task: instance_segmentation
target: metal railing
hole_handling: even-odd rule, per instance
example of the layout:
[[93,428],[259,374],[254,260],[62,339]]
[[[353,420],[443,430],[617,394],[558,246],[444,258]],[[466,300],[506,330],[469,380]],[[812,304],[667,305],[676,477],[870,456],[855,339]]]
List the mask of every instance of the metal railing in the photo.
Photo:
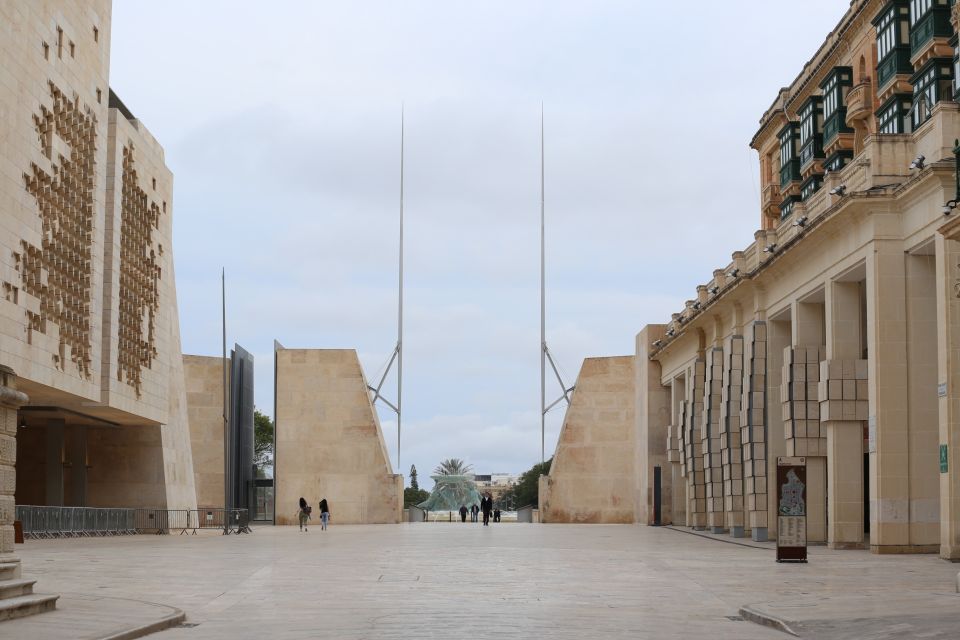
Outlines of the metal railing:
[[195,510],[180,510],[145,508],[102,508],[18,505],[15,511],[17,520],[21,522],[24,537],[32,539],[79,537],[95,537],[152,533],[160,535],[176,532],[181,536],[188,533],[196,534],[198,529],[221,529],[226,534],[251,533],[248,509],[232,509],[214,508]]

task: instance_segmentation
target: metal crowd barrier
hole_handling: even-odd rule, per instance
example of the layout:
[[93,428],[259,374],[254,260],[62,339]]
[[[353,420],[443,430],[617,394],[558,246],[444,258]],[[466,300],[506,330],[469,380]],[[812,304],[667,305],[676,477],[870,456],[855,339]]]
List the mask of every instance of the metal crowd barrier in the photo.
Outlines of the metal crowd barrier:
[[178,510],[143,508],[100,508],[19,505],[15,507],[16,519],[21,521],[24,537],[32,539],[126,535],[142,533],[169,534],[177,531],[181,536],[190,532],[196,534],[197,529],[220,529],[227,533],[250,533],[250,518],[248,509],[235,509],[211,508],[196,510]]

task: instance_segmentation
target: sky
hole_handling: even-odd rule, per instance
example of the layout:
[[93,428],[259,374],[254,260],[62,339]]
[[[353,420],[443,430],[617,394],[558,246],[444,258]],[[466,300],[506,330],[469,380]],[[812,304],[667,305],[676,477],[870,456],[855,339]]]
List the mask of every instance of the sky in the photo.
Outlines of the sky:
[[[807,0],[801,5],[763,0],[674,2],[628,1],[316,1],[166,0],[162,3],[113,0],[111,86],[165,148],[166,162],[174,174],[174,251],[183,352],[217,356],[221,350],[220,271],[227,271],[227,338],[255,354],[255,405],[273,414],[273,340],[291,348],[356,348],[369,380],[378,379],[397,341],[400,122],[405,121],[405,297],[402,443],[397,467],[397,416],[380,406],[381,423],[394,470],[405,475],[415,463],[422,483],[442,458],[462,457],[479,473],[519,473],[540,461],[540,116],[542,104],[545,134],[547,342],[570,386],[585,357],[633,354],[635,336],[646,324],[666,322],[731,255],[751,242],[760,220],[757,155],[747,146],[779,88],[793,80],[843,15],[848,1]],[[565,409],[560,405],[547,416],[546,457],[555,449]],[[548,403],[560,395],[559,385],[548,379]],[[389,376],[385,396],[395,401],[395,377]]]

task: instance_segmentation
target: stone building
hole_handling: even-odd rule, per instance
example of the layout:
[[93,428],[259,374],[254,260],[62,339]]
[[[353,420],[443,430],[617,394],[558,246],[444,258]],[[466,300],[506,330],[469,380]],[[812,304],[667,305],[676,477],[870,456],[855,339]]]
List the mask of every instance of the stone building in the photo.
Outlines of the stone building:
[[[1,2],[0,75],[0,362],[5,378],[0,393],[3,414],[0,454],[0,568],[12,565],[14,503],[75,506],[142,506],[195,509],[196,503],[172,256],[172,176],[164,162],[164,150],[109,87],[111,3],[107,0],[83,2]],[[20,574],[16,567],[0,572],[0,579]]]
[[838,548],[868,548],[878,553],[938,552],[942,557],[960,561],[960,229],[954,146],[960,135],[960,110],[956,98],[958,8],[947,0],[856,0],[793,82],[779,92],[750,144],[759,153],[762,194],[759,229],[749,243],[696,289],[696,295],[665,324],[646,327],[637,338],[638,522],[653,522],[654,472],[660,475],[663,520],[761,540],[774,536],[776,525],[773,480],[777,456],[806,456],[808,475],[808,539]]

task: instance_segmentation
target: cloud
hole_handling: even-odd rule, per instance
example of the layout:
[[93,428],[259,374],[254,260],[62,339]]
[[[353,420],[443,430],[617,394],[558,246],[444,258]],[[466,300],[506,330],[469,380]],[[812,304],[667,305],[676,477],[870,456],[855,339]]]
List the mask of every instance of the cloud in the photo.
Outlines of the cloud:
[[[110,84],[165,147],[167,162],[175,174],[174,243],[184,350],[213,355],[220,352],[220,269],[227,268],[228,335],[256,355],[256,405],[272,413],[272,346],[356,348],[371,379],[396,345],[400,108],[405,104],[405,337],[403,474],[414,461],[423,475],[445,457],[465,457],[481,472],[524,470],[540,459],[539,354],[540,108],[546,124],[547,340],[570,385],[585,356],[630,354],[636,333],[646,324],[662,322],[751,239],[759,220],[755,155],[746,147],[765,108],[806,62],[843,12],[834,0],[810,0],[802,11],[766,0],[741,0],[726,3],[548,2],[309,2],[302,0],[270,3],[170,0],[161,12],[144,3],[114,3]],[[548,415],[547,456],[553,450],[563,411]],[[395,422],[383,413],[386,441],[395,461]]]

